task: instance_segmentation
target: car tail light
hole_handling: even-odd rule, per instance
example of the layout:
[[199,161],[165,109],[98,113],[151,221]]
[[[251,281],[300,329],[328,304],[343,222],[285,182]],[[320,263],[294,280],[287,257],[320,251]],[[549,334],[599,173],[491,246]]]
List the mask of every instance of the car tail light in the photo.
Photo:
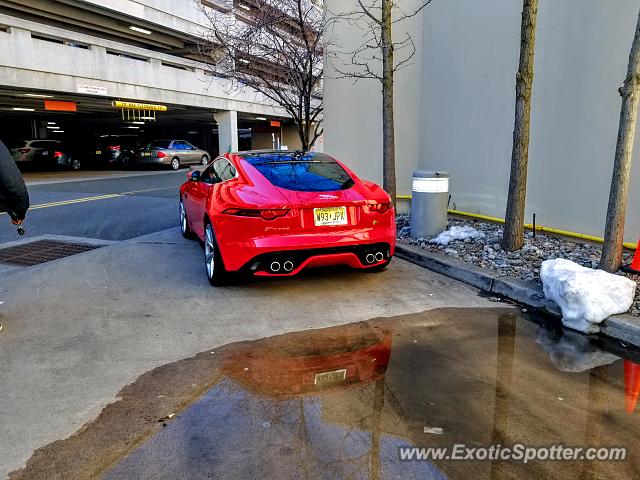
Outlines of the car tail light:
[[18,149],[18,153],[19,152],[22,154],[26,154],[30,152],[32,150],[29,148],[20,148],[22,149]]
[[261,210],[260,213],[261,213],[261,217],[267,220],[271,220],[284,216],[288,214],[290,210],[286,209],[269,209],[267,210]]
[[286,215],[291,211],[288,209],[266,209],[262,210],[252,209],[227,209],[222,213],[230,215],[248,217],[258,217],[262,218],[266,220],[272,220]]
[[163,152],[159,151],[161,152],[157,152],[156,156],[158,157],[156,158],[165,158],[167,155]]
[[369,207],[372,212],[376,212],[382,214],[393,208],[393,207],[392,203],[388,202],[390,203],[373,204],[369,205]]
[[58,151],[55,151],[53,156],[55,157],[53,158],[60,158],[64,156],[62,152]]
[[117,145],[113,146],[107,146],[107,149],[112,150],[118,150],[119,152],[120,148],[120,145]]

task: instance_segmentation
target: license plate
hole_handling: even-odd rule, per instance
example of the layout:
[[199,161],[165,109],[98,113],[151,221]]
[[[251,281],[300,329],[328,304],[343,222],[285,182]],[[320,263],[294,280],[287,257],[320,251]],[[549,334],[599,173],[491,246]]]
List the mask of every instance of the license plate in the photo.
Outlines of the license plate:
[[102,151],[100,150],[96,150],[95,154],[97,155],[101,155],[102,153]]
[[319,385],[319,386],[335,384],[344,381],[346,378],[346,369],[337,370],[328,372],[324,372],[315,374],[314,385]]
[[149,152],[144,152],[142,155],[145,157],[150,157],[153,155]]
[[347,211],[346,207],[333,207],[329,208],[314,208],[314,220],[316,226],[337,225],[345,225],[348,223],[347,218]]

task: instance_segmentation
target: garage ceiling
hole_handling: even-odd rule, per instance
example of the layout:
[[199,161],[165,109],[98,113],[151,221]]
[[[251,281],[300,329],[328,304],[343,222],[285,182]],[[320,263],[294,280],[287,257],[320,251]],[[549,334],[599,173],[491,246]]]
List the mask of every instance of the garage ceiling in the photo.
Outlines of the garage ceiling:
[[[0,0],[0,11],[13,16],[108,39],[187,58],[197,56],[197,38],[182,32],[173,31],[163,27],[160,32],[158,25],[148,23],[143,20],[87,3],[73,0]],[[132,23],[139,27],[146,28],[153,33],[149,35],[134,32],[128,28]]]

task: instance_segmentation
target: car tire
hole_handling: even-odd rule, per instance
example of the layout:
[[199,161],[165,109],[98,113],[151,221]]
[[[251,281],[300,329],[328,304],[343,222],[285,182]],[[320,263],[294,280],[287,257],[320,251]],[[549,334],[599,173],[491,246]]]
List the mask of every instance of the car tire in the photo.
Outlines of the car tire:
[[205,270],[210,284],[214,286],[222,286],[226,284],[228,280],[228,275],[223,263],[215,236],[212,225],[209,221],[205,221],[204,246]]
[[194,234],[190,228],[186,212],[186,209],[182,200],[180,200],[179,205],[179,215],[181,232],[183,237],[187,239],[194,239]]
[[201,165],[206,167],[207,166],[209,162],[209,158],[205,155],[203,155],[201,159]]
[[178,170],[180,167],[180,161],[178,157],[174,157],[172,160],[170,165],[172,170]]
[[70,166],[72,170],[77,171],[81,169],[82,165],[80,160],[72,158],[70,162]]

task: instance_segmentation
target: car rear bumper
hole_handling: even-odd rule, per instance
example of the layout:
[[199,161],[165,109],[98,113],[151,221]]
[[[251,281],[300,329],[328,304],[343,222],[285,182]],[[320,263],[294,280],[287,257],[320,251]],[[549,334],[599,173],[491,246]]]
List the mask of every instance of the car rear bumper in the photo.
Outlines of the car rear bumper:
[[262,254],[248,262],[240,271],[259,276],[290,276],[295,275],[306,268],[339,265],[345,265],[353,268],[364,269],[377,267],[386,264],[393,254],[391,245],[387,243],[368,244],[349,247],[326,248],[307,250],[274,252]]
[[138,156],[136,159],[136,163],[142,164],[153,165],[170,165],[173,157],[167,156],[163,158],[159,158],[155,156]]
[[[395,231],[388,229],[364,229],[357,231],[351,231],[338,238],[334,235],[329,243],[326,235],[315,235],[270,237],[266,239],[257,239],[250,242],[219,242],[221,252],[225,266],[228,271],[237,271],[259,276],[286,276],[295,275],[305,268],[335,265],[347,265],[353,268],[373,268],[387,263],[394,253],[395,247]],[[274,270],[270,265],[276,261],[281,267]]]

